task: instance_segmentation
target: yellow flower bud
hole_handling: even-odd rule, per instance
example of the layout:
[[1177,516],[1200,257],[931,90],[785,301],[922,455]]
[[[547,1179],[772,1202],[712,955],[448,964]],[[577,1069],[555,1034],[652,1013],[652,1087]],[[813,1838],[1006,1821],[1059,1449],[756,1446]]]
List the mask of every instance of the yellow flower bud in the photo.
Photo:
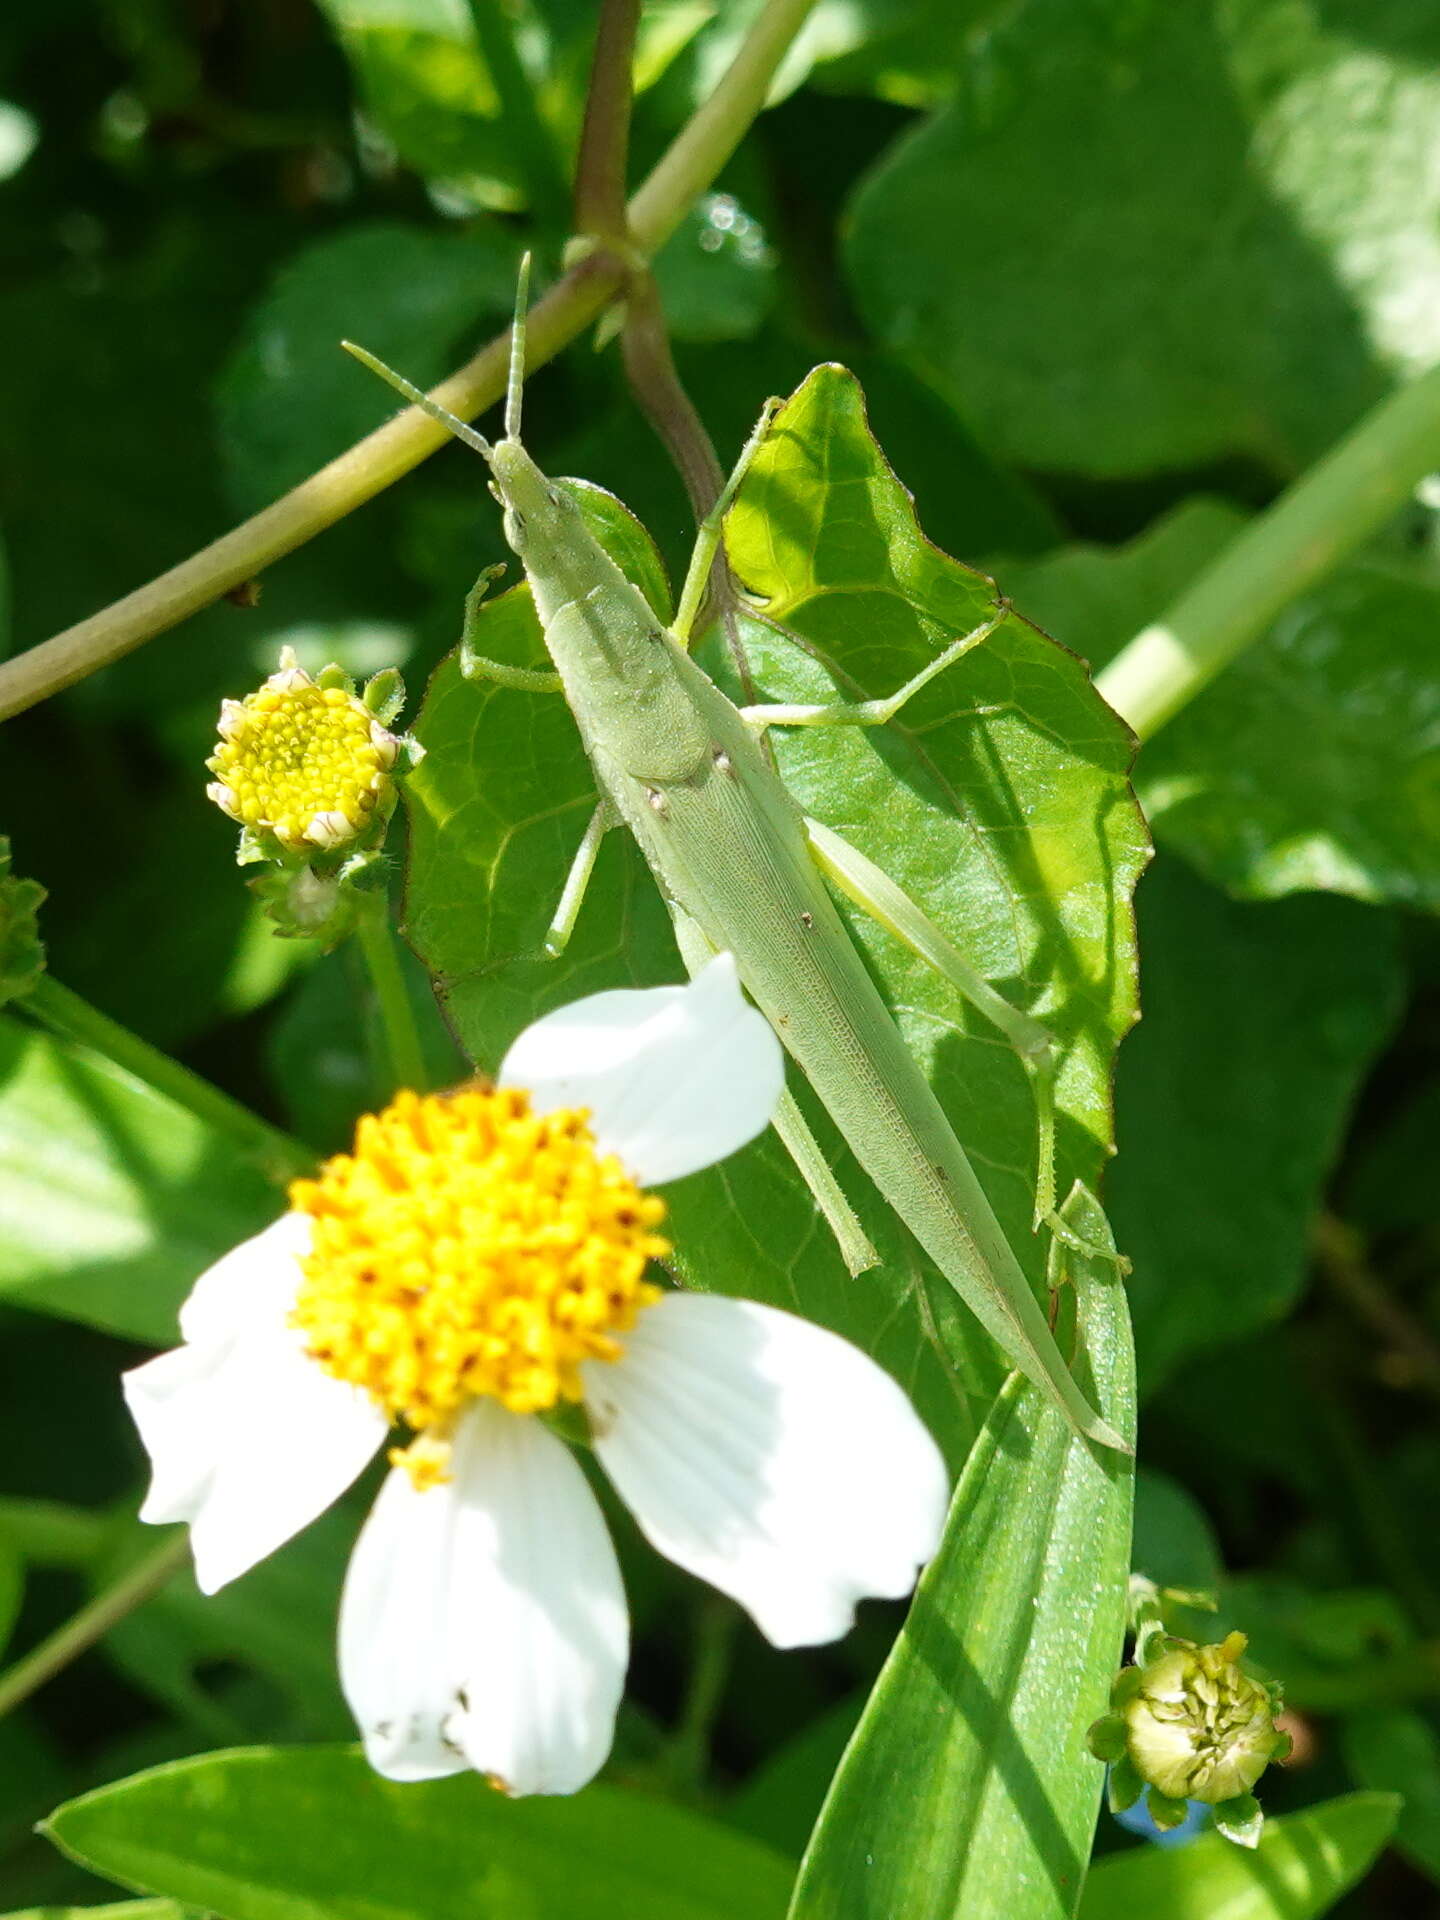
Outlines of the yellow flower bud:
[[206,793],[231,819],[289,854],[322,855],[353,845],[386,818],[394,797],[392,772],[400,745],[359,697],[340,686],[317,683],[296,664],[287,648],[277,672],[243,701],[227,700],[222,704],[216,749],[206,764],[215,776]]

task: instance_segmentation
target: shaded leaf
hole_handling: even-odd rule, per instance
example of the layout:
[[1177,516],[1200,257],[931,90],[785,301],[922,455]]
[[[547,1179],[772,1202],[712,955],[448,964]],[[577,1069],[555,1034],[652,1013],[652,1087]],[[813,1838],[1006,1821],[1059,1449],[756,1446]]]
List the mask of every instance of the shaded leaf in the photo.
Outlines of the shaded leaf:
[[1362,1787],[1385,1790],[1400,1796],[1401,1805],[1395,1836],[1395,1846],[1433,1880],[1440,1883],[1440,1740],[1431,1722],[1416,1712],[1393,1710],[1357,1715],[1345,1722],[1342,1738],[1346,1762],[1353,1777]]
[[[361,1521],[354,1511],[344,1507],[322,1515],[283,1547],[212,1597],[200,1594],[188,1566],[144,1606],[114,1627],[105,1640],[106,1654],[129,1679],[207,1741],[226,1743],[248,1739],[259,1731],[322,1739],[348,1738],[355,1724],[341,1697],[336,1666],[336,1618],[344,1568]],[[261,1712],[242,1717],[226,1690],[210,1684],[217,1672],[232,1676],[237,1667],[270,1683],[260,1696]],[[154,1545],[151,1530],[136,1525],[132,1550]],[[95,1585],[102,1589],[117,1571],[111,1561],[96,1568]],[[284,1721],[277,1721],[276,1697],[283,1703]]]
[[224,1913],[228,1920],[443,1920],[612,1920],[620,1913],[637,1920],[765,1920],[782,1915],[791,1872],[771,1851],[688,1812],[598,1786],[575,1798],[506,1800],[473,1774],[404,1786],[382,1780],[353,1749],[244,1749],[163,1766],[70,1802],[56,1811],[43,1829],[71,1858],[119,1882]]
[[176,1309],[200,1271],[275,1215],[280,1202],[276,1190],[240,1160],[229,1140],[101,1058],[43,1035],[12,1018],[0,1018],[0,1298],[160,1345],[174,1341]]
[[1135,1480],[1133,1570],[1160,1585],[1196,1592],[1215,1592],[1223,1571],[1218,1544],[1210,1522],[1194,1497],[1169,1475],[1141,1467]]
[[1228,902],[1176,862],[1160,860],[1139,892],[1145,1019],[1122,1053],[1117,1088],[1119,1153],[1106,1190],[1118,1242],[1135,1264],[1131,1292],[1142,1385],[1151,1391],[1188,1355],[1233,1343],[1286,1312],[1303,1285],[1309,1228],[1362,1077],[1394,1028],[1402,985],[1393,929],[1386,918],[1349,902],[1312,896],[1257,907]]
[[1360,1793],[1332,1800],[1298,1813],[1267,1820],[1257,1848],[1250,1853],[1215,1835],[1206,1835],[1174,1851],[1148,1845],[1096,1864],[1086,1884],[1078,1920],[1134,1920],[1135,1915],[1163,1915],[1165,1920],[1308,1920],[1325,1913],[1366,1871],[1391,1835],[1399,1808],[1398,1798],[1390,1794]]
[[508,316],[513,305],[517,250],[500,232],[481,223],[464,234],[429,231],[396,222],[357,224],[307,246],[290,260],[252,311],[217,386],[218,421],[229,491],[238,510],[251,511],[294,484],[385,420],[397,407],[392,392],[340,350],[339,341],[350,336],[424,387],[448,372],[453,348],[464,337],[478,343],[492,322]]
[[729,194],[716,193],[705,196],[683,221],[655,259],[654,268],[669,331],[677,340],[712,341],[747,338],[757,331],[776,298],[774,260],[760,224]]
[[[1104,1771],[1085,1746],[1085,1730],[1104,1709],[1123,1648],[1133,1462],[1080,1441],[1038,1390],[1013,1376],[966,1463],[944,1536],[837,1774],[801,1869],[791,1920],[962,1920],[1001,1912],[1014,1920],[1058,1920],[1073,1913],[1088,1859]],[[1093,1401],[1123,1434],[1133,1436],[1135,1375],[1123,1291],[1112,1264],[1077,1256],[1082,1369]],[[1107,1230],[1099,1205],[1082,1196],[1067,1212],[1072,1227],[1093,1242]]]

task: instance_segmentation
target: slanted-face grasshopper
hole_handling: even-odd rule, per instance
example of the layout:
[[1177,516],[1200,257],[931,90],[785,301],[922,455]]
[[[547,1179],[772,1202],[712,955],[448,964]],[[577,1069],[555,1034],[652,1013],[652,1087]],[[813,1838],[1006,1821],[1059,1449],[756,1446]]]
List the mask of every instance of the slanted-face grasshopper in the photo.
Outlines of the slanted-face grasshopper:
[[[870,861],[800,810],[761,747],[760,734],[771,725],[880,724],[999,621],[960,637],[890,699],[847,706],[736,708],[690,655],[689,645],[720,537],[723,517],[771,415],[768,408],[697,542],[674,624],[668,629],[587,529],[573,498],[543,475],[520,443],[525,291],[521,275],[503,439],[492,444],[358,347],[349,351],[483,456],[504,513],[504,534],[527,574],[555,675],[471,662],[513,685],[564,691],[594,770],[600,798],[551,929],[557,949],[574,918],[603,833],[616,820],[629,826],[669,904],[682,953],[692,969],[712,951],[730,950],[743,980],[882,1194],[1011,1361],[1055,1399],[1077,1430],[1108,1446],[1124,1445],[1079,1392],[1029,1283],[943,1110],[896,1028],[828,892],[826,876],[944,973],[998,1025],[1035,1066],[1042,1100],[1038,1216],[1052,1217],[1046,1034],[972,972],[942,933]],[[866,1264],[864,1238],[792,1105],[780,1127],[855,1269]]]

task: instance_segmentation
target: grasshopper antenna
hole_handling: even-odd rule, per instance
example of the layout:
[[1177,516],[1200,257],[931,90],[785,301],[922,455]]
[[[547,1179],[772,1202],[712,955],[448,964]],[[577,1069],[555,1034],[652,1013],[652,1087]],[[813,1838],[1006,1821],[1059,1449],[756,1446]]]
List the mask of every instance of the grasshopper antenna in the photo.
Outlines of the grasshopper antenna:
[[522,404],[526,354],[526,326],[528,306],[531,256],[527,250],[520,262],[511,337],[509,369],[504,418],[505,436],[518,443],[520,437]]
[[344,350],[375,374],[408,401],[449,430],[454,436],[489,460],[491,455],[491,444],[475,430],[364,348],[348,340],[340,342]]

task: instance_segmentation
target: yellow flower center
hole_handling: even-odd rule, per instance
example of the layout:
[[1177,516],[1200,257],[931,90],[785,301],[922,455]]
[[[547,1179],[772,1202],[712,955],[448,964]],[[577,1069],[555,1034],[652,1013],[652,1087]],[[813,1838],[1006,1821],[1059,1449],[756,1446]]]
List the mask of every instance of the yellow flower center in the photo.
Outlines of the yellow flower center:
[[447,1096],[400,1095],[384,1112],[360,1120],[353,1153],[328,1160],[317,1179],[293,1184],[290,1203],[314,1220],[313,1237],[293,1317],[312,1356],[337,1377],[364,1387],[393,1419],[403,1419],[420,1437],[400,1458],[422,1487],[444,1477],[448,1425],[469,1399],[489,1394],[515,1412],[535,1412],[582,1399],[580,1363],[620,1358],[622,1334],[661,1291],[644,1279],[647,1262],[670,1251],[655,1230],[664,1217],[664,1202],[641,1191],[614,1158],[599,1155],[584,1112],[564,1110],[536,1116],[524,1091],[468,1088]]
[[296,669],[280,675],[241,702],[227,702],[222,714],[221,739],[207,764],[217,777],[209,793],[230,817],[254,830],[267,831],[291,851],[334,846],[352,839],[366,826],[387,786],[396,744],[355,696],[338,687],[320,687]]

